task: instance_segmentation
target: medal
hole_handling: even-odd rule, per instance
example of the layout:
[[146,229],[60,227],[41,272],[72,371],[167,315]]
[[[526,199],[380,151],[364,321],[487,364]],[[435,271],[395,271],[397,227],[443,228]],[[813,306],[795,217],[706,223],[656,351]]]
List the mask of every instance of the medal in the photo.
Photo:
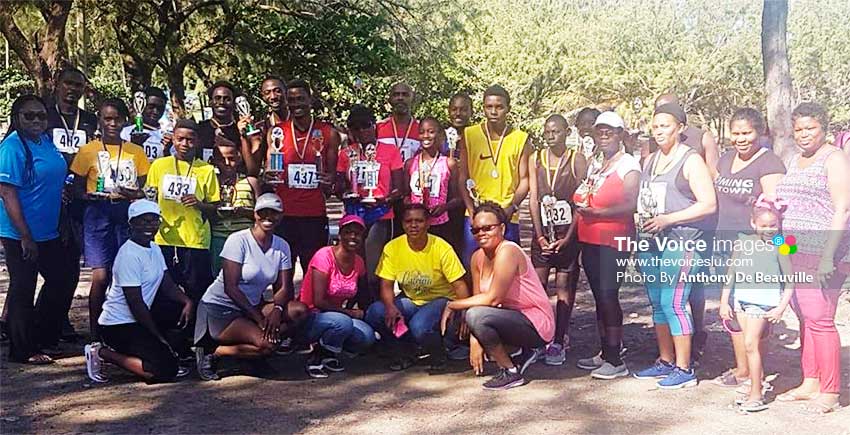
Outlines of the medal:
[[491,177],[495,179],[499,178],[498,161],[508,128],[507,123],[502,131],[495,153],[492,147],[491,141],[491,137],[487,121],[484,121],[482,130],[484,130],[485,136],[487,140],[487,144],[490,152],[490,158],[494,166],[490,173]]
[[494,168],[493,170],[492,168],[491,174],[490,172],[491,177],[495,179],[499,178],[499,174],[498,170]]

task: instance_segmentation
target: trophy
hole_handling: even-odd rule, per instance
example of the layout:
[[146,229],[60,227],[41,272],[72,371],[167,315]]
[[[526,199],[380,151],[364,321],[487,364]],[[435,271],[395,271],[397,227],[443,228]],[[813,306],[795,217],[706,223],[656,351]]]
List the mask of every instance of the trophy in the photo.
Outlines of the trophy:
[[235,196],[236,190],[234,185],[226,184],[222,184],[220,187],[221,205],[217,208],[221,211],[231,211],[235,209],[234,204],[235,200]]
[[153,186],[148,186],[143,188],[143,191],[146,199],[153,202],[157,202],[158,198],[158,191],[157,187]]
[[576,190],[574,195],[575,197],[575,205],[578,207],[588,207],[591,193],[591,177],[586,177],[582,182]]
[[476,184],[474,180],[470,178],[466,182],[466,188],[469,194],[469,195],[472,200],[475,207],[479,206],[481,201],[478,193],[476,189]]
[[142,113],[146,106],[146,96],[144,92],[138,91],[134,93],[133,101],[133,105],[135,112],[135,128],[134,133],[144,133],[143,117]]
[[[247,117],[251,115],[250,107],[249,103],[247,99],[244,95],[239,95],[235,100],[236,107],[240,117]],[[250,136],[255,134],[259,134],[260,130],[256,129],[251,123],[248,123],[246,127],[246,135]]]
[[420,193],[422,197],[422,203],[428,208],[430,193],[430,177],[431,167],[427,167],[420,162],[418,173],[418,177]]
[[593,155],[595,148],[595,142],[591,136],[587,136],[581,139],[582,153],[588,158]]
[[556,198],[551,195],[545,195],[541,200],[541,204],[543,208],[544,215],[546,218],[547,236],[550,243],[553,243],[556,239],[555,227],[554,220],[554,207],[556,202]]
[[647,186],[643,186],[640,190],[638,202],[638,207],[636,217],[636,222],[638,237],[640,239],[645,239],[653,237],[654,235],[643,230],[646,222],[658,215],[658,203],[655,198],[651,189]]
[[358,176],[359,156],[357,151],[350,147],[347,152],[347,156],[349,160],[349,167],[347,172],[347,176],[349,183],[349,190],[343,194],[343,199],[351,199],[359,197],[358,190],[359,183],[358,182]]
[[459,135],[457,131],[454,127],[449,127],[446,131],[446,136],[448,144],[449,156],[447,157],[458,159],[457,150],[457,144],[459,140]]
[[376,189],[378,184],[378,178],[379,164],[375,161],[377,148],[375,144],[367,144],[365,152],[366,160],[363,165],[364,179],[364,187],[368,192],[368,196],[362,199],[362,203],[375,203],[376,199],[374,196],[374,189]]
[[112,186],[106,186],[107,176],[111,174],[110,161],[110,154],[105,151],[99,151],[97,154],[97,163],[98,171],[95,191],[90,193],[90,195],[103,197],[108,196],[110,191],[112,191]]
[[281,176],[284,171],[284,155],[282,151],[283,147],[284,130],[280,127],[274,127],[270,132],[271,140],[270,149],[266,173],[272,175],[266,183],[273,184],[283,184],[285,181]]

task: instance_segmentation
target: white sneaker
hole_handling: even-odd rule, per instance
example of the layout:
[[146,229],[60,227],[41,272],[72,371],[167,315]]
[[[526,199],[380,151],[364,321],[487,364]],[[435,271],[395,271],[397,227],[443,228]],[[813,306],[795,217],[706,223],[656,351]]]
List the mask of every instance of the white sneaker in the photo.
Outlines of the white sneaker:
[[99,342],[94,342],[85,346],[84,350],[84,354],[86,362],[86,367],[88,376],[93,382],[100,383],[104,383],[108,382],[108,378],[103,373],[103,361],[99,354],[102,344]]

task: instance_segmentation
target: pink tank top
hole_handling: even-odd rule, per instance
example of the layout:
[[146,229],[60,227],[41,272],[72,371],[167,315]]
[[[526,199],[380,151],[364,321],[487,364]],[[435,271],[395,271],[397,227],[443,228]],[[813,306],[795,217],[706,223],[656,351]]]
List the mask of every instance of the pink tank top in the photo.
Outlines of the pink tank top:
[[[420,186],[420,177],[423,181],[428,180],[427,189],[429,196],[427,203],[428,208],[446,203],[451,175],[448,165],[447,157],[443,156],[439,156],[433,161],[433,165],[430,169],[425,167],[420,175],[420,153],[418,153],[411,159],[413,160],[409,170],[410,188],[409,201],[412,203],[423,203],[423,190]],[[437,216],[432,216],[430,220],[430,225],[438,225],[446,223],[449,218],[447,211]]]
[[[543,340],[549,343],[554,337],[555,322],[553,310],[548,297],[536,273],[529,257],[523,253],[526,264],[526,271],[514,279],[512,284],[501,304],[502,308],[512,309],[520,312],[527,317]],[[489,289],[493,277],[492,275],[485,277],[481,271],[479,283],[481,292],[486,293]],[[509,246],[522,252],[521,248],[516,244],[506,240],[499,245],[497,251]],[[483,256],[479,256],[478,268],[483,271]]]

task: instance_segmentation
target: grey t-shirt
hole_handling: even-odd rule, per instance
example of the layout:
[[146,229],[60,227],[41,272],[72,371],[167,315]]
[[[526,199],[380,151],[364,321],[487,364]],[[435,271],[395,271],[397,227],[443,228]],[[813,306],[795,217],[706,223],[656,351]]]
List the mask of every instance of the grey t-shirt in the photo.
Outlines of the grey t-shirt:
[[[252,305],[257,306],[261,301],[263,291],[276,281],[279,271],[291,269],[291,256],[289,244],[278,236],[273,236],[271,247],[264,253],[248,228],[231,234],[226,241],[219,257],[241,264],[241,275],[238,286]],[[207,290],[202,298],[203,302],[216,304],[239,309],[229,296],[225,293],[224,270],[222,269],[215,280]]]

